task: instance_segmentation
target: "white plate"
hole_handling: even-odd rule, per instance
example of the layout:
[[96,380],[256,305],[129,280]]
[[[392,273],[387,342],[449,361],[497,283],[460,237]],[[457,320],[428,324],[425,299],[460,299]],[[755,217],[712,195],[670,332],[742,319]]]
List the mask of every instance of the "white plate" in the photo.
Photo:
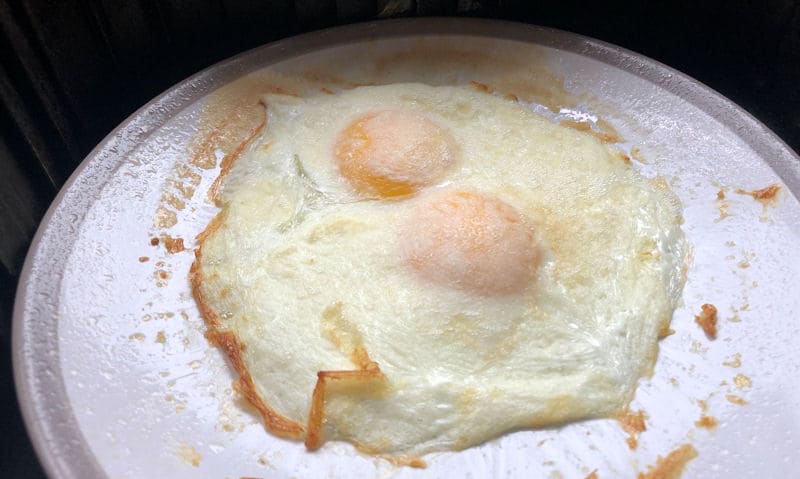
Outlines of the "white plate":
[[[582,477],[596,468],[600,477],[631,477],[681,444],[692,443],[700,455],[688,464],[684,477],[789,477],[800,468],[800,364],[798,348],[800,301],[800,159],[765,127],[727,100],[693,80],[651,60],[607,44],[568,33],[504,22],[455,19],[447,20],[405,20],[356,25],[314,33],[274,43],[218,64],[179,84],[138,111],[113,132],[83,162],[51,206],[29,252],[18,293],[14,322],[14,356],[17,387],[27,425],[44,468],[52,477],[363,477],[368,476],[427,477]],[[209,346],[185,276],[193,258],[190,251],[171,255],[148,241],[161,234],[185,238],[189,247],[215,211],[203,193],[218,171],[204,170],[198,191],[178,214],[178,225],[167,229],[154,228],[154,216],[201,122],[201,109],[213,91],[250,72],[313,71],[372,81],[425,81],[448,72],[446,82],[477,80],[500,83],[504,74],[546,83],[563,76],[566,97],[577,101],[565,115],[592,114],[612,123],[626,140],[622,149],[640,148],[648,164],[636,164],[646,176],[665,176],[685,205],[685,231],[695,252],[683,303],[672,322],[676,333],[663,341],[654,377],[643,380],[631,407],[648,413],[647,430],[639,438],[639,449],[631,451],[617,422],[598,419],[545,431],[520,431],[465,451],[427,456],[428,469],[399,468],[358,454],[347,444],[333,443],[312,454],[298,444],[267,435],[257,418],[243,409],[231,389],[232,376],[221,354]],[[703,303],[714,303],[720,311],[720,336],[709,342],[692,319]],[[765,208],[749,196],[734,193],[735,188],[753,190],[775,183],[783,187],[776,207]],[[715,431],[694,426],[702,412],[697,400],[707,401],[707,414],[720,420]],[[729,216],[721,220],[717,192],[726,187]],[[465,52],[445,59],[436,56],[445,48]],[[158,286],[157,269],[172,275]],[[726,395],[743,398],[747,405],[732,404]],[[738,354],[741,366],[724,366]]]

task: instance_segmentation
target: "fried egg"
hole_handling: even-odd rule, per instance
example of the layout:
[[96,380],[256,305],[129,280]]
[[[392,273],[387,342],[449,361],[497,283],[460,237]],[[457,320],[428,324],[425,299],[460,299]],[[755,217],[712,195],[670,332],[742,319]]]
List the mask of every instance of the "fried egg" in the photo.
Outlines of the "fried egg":
[[327,440],[349,441],[368,454],[414,457],[433,451],[464,449],[511,431],[616,414],[632,399],[638,380],[653,370],[659,333],[667,327],[681,293],[687,248],[680,227],[680,206],[664,184],[645,178],[596,137],[553,123],[522,104],[469,87],[431,87],[420,83],[360,87],[331,95],[302,98],[283,95],[266,95],[266,126],[224,177],[216,199],[222,211],[203,234],[192,274],[196,297],[211,328],[211,337],[226,351],[240,376],[238,390],[259,409],[269,430],[283,437],[302,439],[311,450]]

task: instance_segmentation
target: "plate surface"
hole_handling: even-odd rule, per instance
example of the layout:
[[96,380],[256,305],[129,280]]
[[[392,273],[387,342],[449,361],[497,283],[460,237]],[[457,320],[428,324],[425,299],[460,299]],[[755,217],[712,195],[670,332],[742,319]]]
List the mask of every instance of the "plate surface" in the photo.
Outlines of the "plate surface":
[[[596,468],[600,477],[631,477],[682,444],[692,443],[700,455],[687,465],[684,477],[788,477],[800,467],[800,360],[797,354],[800,304],[800,158],[760,123],[721,96],[674,70],[614,46],[564,32],[504,22],[454,19],[446,20],[403,20],[356,25],[304,35],[261,47],[214,66],[176,86],[139,110],[108,136],[77,169],[49,210],[30,249],[19,288],[14,319],[14,363],[21,406],[41,462],[52,477],[452,477],[455,471],[466,477],[583,477]],[[331,443],[312,455],[299,444],[271,437],[230,388],[233,378],[220,352],[209,346],[186,277],[193,258],[190,250],[173,254],[149,243],[152,237],[181,237],[189,248],[215,212],[205,193],[219,168],[202,168],[188,160],[221,94],[243,77],[305,80],[294,84],[304,95],[320,85],[334,89],[356,84],[407,81],[462,84],[476,79],[532,102],[532,108],[556,118],[605,120],[624,138],[619,148],[644,162],[633,162],[647,177],[663,176],[684,203],[685,231],[694,251],[682,305],[673,317],[674,334],[663,341],[654,375],[642,381],[631,409],[643,409],[649,418],[636,450],[630,450],[616,420],[587,421],[552,430],[515,432],[470,450],[426,456],[427,470],[399,468],[358,454],[347,444]],[[719,308],[720,335],[710,342],[692,319],[706,302]],[[745,193],[774,184],[782,186],[775,205],[764,206]],[[694,425],[703,413],[719,420],[713,431]],[[218,160],[229,151],[221,145],[213,152]]]

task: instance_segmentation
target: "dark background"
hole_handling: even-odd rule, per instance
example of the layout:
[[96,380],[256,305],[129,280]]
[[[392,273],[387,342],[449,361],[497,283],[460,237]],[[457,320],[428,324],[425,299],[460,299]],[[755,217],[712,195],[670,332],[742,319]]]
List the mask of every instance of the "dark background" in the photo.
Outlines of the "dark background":
[[13,388],[10,342],[11,314],[16,283],[30,239],[46,209],[68,176],[95,144],[136,109],[167,88],[199,70],[236,53],[287,36],[324,27],[370,19],[409,16],[472,16],[508,19],[558,28],[615,43],[660,61],[686,73],[722,93],[766,124],[797,152],[800,145],[800,2],[785,0],[745,1],[640,1],[420,0],[141,0],[126,1],[94,0],[31,0],[15,2],[0,0],[0,438],[0,475],[4,478],[38,478],[43,476],[21,421]]

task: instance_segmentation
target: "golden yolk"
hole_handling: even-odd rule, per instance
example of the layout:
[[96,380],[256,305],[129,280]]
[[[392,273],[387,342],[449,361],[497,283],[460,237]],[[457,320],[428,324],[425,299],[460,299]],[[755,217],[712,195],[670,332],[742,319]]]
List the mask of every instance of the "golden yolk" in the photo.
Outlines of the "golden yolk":
[[364,194],[391,197],[409,194],[438,180],[456,160],[458,146],[449,131],[423,115],[414,112],[390,110],[367,114],[360,117],[339,133],[334,148],[334,156],[341,175],[346,178],[355,189]]
[[533,279],[539,260],[539,250],[532,226],[514,207],[491,195],[472,191],[445,191],[431,194],[413,208],[401,231],[401,248],[404,261],[415,273],[431,282],[488,296],[517,293],[525,289]]

